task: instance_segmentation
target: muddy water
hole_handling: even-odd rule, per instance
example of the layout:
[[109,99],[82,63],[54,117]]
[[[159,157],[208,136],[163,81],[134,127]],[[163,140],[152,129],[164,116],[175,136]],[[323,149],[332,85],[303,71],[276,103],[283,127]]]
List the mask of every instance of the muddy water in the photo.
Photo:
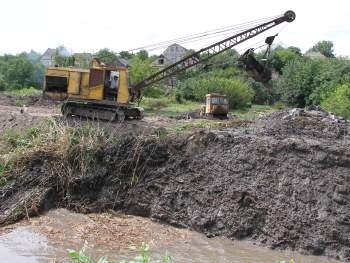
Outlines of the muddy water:
[[152,257],[159,260],[166,250],[172,257],[174,262],[202,262],[207,263],[244,262],[251,263],[256,262],[269,263],[292,258],[298,263],[311,263],[340,262],[325,257],[303,256],[298,253],[289,251],[276,251],[256,246],[248,242],[234,241],[223,238],[215,238],[209,239],[202,235],[187,230],[174,228],[153,222],[148,219],[118,215],[89,215],[75,214],[63,209],[48,212],[45,216],[33,219],[29,222],[23,222],[6,229],[0,229],[0,262],[13,262],[22,263],[33,262],[69,262],[67,255],[67,248],[80,249],[87,241],[87,253],[96,258],[105,255],[114,259],[131,259],[136,253],[127,248],[131,245],[138,245],[144,240],[152,247]]

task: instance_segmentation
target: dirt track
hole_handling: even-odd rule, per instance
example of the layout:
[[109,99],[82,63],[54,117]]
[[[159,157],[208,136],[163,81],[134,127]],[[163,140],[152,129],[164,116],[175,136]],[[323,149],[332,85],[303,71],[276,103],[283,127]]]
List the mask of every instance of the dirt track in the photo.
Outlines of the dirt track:
[[80,118],[78,117],[73,117],[66,120],[61,116],[60,106],[57,102],[46,100],[39,97],[31,97],[31,96],[20,98],[0,95],[0,135],[7,129],[16,129],[23,130],[30,127],[38,126],[41,122],[49,117],[52,117],[61,122],[62,121],[73,127],[80,126],[85,123],[89,123],[97,127],[103,127],[110,131],[118,134],[122,133],[147,134],[160,127],[167,127],[175,124],[177,120],[161,116],[150,117],[146,117],[142,120],[130,120],[123,123],[102,121],[98,122]]
[[30,127],[36,126],[45,118],[49,116],[59,116],[60,114],[59,109],[57,105],[53,103],[49,105],[44,101],[40,100],[40,98],[34,97],[29,97],[21,99],[16,98],[8,96],[0,96],[0,134],[7,129],[24,129]]
[[231,238],[250,238],[270,247],[295,249],[318,255],[328,255],[344,260],[350,260],[350,186],[350,151],[349,124],[321,111],[306,111],[280,111],[249,125],[212,131],[203,130],[188,137],[179,135],[163,140],[130,136],[96,153],[85,175],[81,176],[77,173],[68,186],[62,187],[62,175],[66,171],[52,171],[52,164],[59,161],[56,156],[40,152],[34,155],[13,185],[0,189],[0,224],[10,222],[12,208],[26,197],[22,213],[12,220],[53,207],[67,207],[78,212],[99,212],[108,209],[122,210],[127,213],[149,217],[174,225],[190,228],[204,233],[208,236],[225,236]]

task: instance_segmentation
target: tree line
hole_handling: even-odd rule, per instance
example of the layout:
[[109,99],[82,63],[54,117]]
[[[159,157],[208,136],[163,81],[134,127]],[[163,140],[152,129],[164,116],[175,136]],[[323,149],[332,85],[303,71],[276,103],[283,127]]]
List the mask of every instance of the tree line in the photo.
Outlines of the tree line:
[[12,55],[6,54],[0,57],[0,91],[15,89],[19,89],[23,88],[32,87],[40,88],[42,84],[44,75],[44,65],[39,61],[41,54],[34,51],[29,52],[31,53],[23,53],[16,55]]

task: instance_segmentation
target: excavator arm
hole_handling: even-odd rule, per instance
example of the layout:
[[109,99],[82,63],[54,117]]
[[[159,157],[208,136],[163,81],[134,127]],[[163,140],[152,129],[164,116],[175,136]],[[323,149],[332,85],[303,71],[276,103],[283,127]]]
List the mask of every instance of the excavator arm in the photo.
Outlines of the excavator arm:
[[152,75],[148,77],[142,81],[138,83],[131,88],[132,93],[139,97],[142,89],[155,83],[163,79],[167,78],[187,69],[207,60],[212,57],[225,51],[272,28],[284,22],[292,22],[295,18],[295,13],[290,10],[278,17],[266,22],[246,30],[242,32],[206,47],[185,57],[179,61]]

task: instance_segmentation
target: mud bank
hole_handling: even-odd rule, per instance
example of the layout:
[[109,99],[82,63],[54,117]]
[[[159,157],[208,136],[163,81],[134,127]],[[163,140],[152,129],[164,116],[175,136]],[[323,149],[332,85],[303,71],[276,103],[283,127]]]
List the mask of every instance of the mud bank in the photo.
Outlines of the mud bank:
[[249,238],[269,247],[283,249],[293,249],[316,255],[327,255],[343,260],[350,260],[350,185],[350,152],[349,123],[322,111],[309,111],[295,110],[278,112],[249,125],[212,131],[205,130],[186,136],[173,136],[162,140],[154,137],[140,138],[134,136],[124,137],[113,144],[96,152],[89,161],[88,167],[83,171],[77,158],[61,165],[62,158],[47,151],[33,152],[28,160],[23,163],[23,169],[17,174],[14,182],[0,189],[0,225],[8,224],[26,216],[31,216],[53,207],[65,207],[78,212],[100,212],[108,209],[121,210],[130,214],[150,217],[177,226],[193,229],[209,236],[223,236],[233,239]]

